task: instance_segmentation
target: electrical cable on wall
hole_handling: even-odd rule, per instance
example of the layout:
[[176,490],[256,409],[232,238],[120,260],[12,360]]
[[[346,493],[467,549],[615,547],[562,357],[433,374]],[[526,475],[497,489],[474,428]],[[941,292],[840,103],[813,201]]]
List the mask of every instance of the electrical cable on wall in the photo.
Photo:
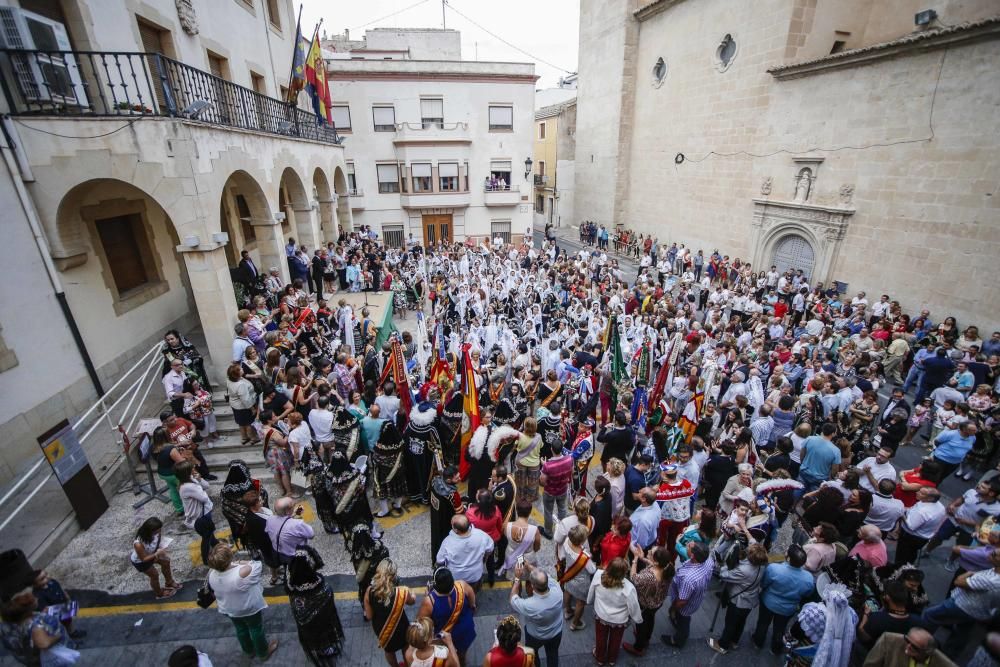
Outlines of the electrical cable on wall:
[[137,118],[127,122],[126,124],[111,131],[102,134],[86,136],[66,135],[41,129],[28,124],[17,118],[13,118],[14,122],[28,129],[48,135],[69,139],[94,139],[109,136],[130,127],[141,119]]

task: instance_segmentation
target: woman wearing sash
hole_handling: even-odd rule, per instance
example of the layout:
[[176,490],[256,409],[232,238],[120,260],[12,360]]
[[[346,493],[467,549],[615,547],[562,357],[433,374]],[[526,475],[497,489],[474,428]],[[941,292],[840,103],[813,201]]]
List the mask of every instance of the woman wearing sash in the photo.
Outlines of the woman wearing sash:
[[386,662],[392,667],[398,667],[397,653],[407,651],[407,630],[410,624],[404,607],[415,603],[415,596],[406,586],[397,585],[397,568],[391,559],[385,559],[378,565],[371,584],[367,589],[363,600],[365,615],[370,619],[380,647],[384,651]]
[[320,572],[324,564],[318,552],[310,546],[304,545],[297,548],[288,566],[285,586],[293,616],[296,622],[300,644],[310,663],[319,667],[334,667],[342,649],[344,634],[334,600],[333,592]]
[[453,642],[451,632],[440,632],[435,640],[434,626],[430,618],[420,618],[410,624],[406,634],[406,639],[410,646],[404,654],[406,667],[457,667],[461,665],[458,654]]
[[428,618],[432,620],[435,633],[450,633],[458,656],[459,663],[464,667],[466,653],[476,638],[476,632],[473,618],[476,604],[475,593],[469,584],[460,580],[456,581],[448,568],[442,567],[435,570],[432,582],[419,610],[418,618]]
[[535,650],[521,645],[522,633],[521,626],[514,616],[510,615],[501,619],[498,623],[495,632],[497,644],[487,654],[483,662],[483,667],[533,667],[537,664]]
[[503,529],[503,533],[506,538],[506,547],[504,564],[501,570],[502,576],[505,572],[512,581],[514,577],[514,567],[519,558],[523,557],[526,563],[535,566],[537,561],[535,554],[541,547],[541,534],[537,526],[529,523],[529,518],[533,508],[532,504],[524,500],[518,499],[515,507],[516,519],[506,524]]
[[564,618],[571,621],[569,626],[571,630],[578,631],[584,628],[582,617],[586,605],[586,601],[593,575],[597,568],[587,548],[588,531],[584,525],[577,525],[570,529],[567,539],[562,546],[562,573],[558,579],[564,593]]
[[523,500],[533,504],[538,498],[538,492],[541,464],[542,437],[538,433],[536,418],[529,417],[524,420],[522,430],[516,442],[514,458],[515,470],[515,483],[518,490],[518,501]]
[[271,410],[263,410],[260,416],[263,425],[263,446],[265,459],[268,467],[273,473],[275,482],[284,495],[289,497],[293,495],[293,491],[290,479],[290,475],[294,464],[286,435],[278,426],[279,422]]

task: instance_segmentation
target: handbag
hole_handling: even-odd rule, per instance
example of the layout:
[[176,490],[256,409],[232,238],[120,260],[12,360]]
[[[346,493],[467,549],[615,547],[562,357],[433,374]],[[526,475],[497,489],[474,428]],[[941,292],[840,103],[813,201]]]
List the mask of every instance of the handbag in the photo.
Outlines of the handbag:
[[209,608],[216,600],[216,596],[209,582],[208,576],[207,574],[203,585],[198,589],[196,602],[199,607],[203,609]]

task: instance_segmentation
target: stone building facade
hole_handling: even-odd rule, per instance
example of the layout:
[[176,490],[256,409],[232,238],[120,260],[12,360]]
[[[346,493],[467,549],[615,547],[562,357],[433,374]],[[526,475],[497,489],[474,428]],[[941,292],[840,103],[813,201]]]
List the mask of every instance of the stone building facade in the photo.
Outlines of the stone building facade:
[[[287,281],[284,240],[291,235],[311,249],[352,226],[343,149],[332,129],[318,127],[312,114],[280,102],[290,69],[296,18],[291,1],[231,0],[224,3],[191,3],[160,0],[111,4],[95,0],[24,0],[16,5],[0,1],[6,40],[48,30],[60,40],[61,55],[3,53],[0,75],[4,78],[4,164],[0,166],[0,200],[4,205],[4,237],[0,255],[7,277],[0,289],[0,488],[10,489],[41,456],[36,438],[64,418],[74,420],[98,399],[97,383],[108,389],[171,328],[198,335],[214,385],[224,387],[237,311],[231,272],[246,249],[261,273],[274,266]],[[102,427],[83,446],[100,482],[110,484],[120,456],[114,432]],[[70,512],[64,495],[53,479],[33,498],[46,518]],[[42,547],[22,518],[5,529],[0,539],[31,554]],[[5,516],[42,477],[32,477],[2,509]],[[62,90],[38,68],[39,63],[66,71]],[[163,392],[155,375],[149,398],[162,404]],[[80,329],[75,342],[68,320]],[[93,363],[93,380],[83,359]]]
[[1000,68],[1000,14],[989,0],[936,2],[937,19],[915,26],[915,14],[927,4],[909,0],[824,2],[816,0],[660,0],[616,3],[582,0],[581,9],[576,218],[617,225],[710,252],[715,249],[764,269],[773,264],[804,269],[814,281],[847,283],[847,289],[889,294],[911,312],[929,307],[936,322],[951,314],[962,325],[975,323],[988,332],[1000,324],[1000,300],[992,280],[1000,239],[996,185],[1000,166]]

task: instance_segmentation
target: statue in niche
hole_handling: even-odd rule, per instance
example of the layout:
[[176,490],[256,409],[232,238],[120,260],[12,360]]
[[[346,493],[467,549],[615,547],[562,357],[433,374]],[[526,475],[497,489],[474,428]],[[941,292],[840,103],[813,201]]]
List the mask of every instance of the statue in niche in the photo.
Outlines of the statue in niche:
[[197,35],[199,31],[196,14],[194,9],[192,0],[175,0],[175,4],[179,20],[182,28],[187,35]]
[[852,202],[854,191],[854,186],[850,184],[845,184],[841,186],[839,193],[840,197],[841,203],[845,205],[850,205]]
[[796,179],[796,184],[794,200],[798,203],[805,203],[808,199],[811,193],[812,172],[811,168],[805,167],[800,170]]
[[769,176],[763,179],[760,190],[761,195],[768,196],[772,193],[773,178]]

